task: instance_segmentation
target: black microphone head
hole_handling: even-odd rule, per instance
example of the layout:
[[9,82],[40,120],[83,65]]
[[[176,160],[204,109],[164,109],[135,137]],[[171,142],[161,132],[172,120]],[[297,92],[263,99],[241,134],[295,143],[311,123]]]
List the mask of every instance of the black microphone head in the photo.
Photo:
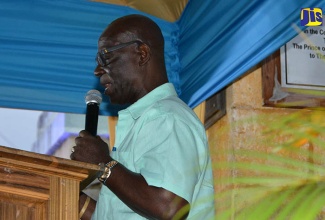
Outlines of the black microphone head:
[[85,100],[86,104],[91,103],[97,103],[99,106],[102,101],[102,97],[101,93],[97,90],[89,90],[86,95],[85,98]]

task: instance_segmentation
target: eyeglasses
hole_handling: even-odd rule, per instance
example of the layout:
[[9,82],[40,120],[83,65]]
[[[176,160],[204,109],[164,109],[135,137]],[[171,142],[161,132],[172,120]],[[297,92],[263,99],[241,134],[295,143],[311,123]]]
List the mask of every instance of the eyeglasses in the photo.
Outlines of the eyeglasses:
[[107,58],[105,58],[105,55],[109,54],[109,53],[119,49],[121,49],[132,44],[137,43],[142,43],[142,42],[138,40],[134,40],[129,42],[123,43],[107,48],[106,48],[102,50],[97,53],[96,58],[97,65],[104,66],[108,65],[109,63]]

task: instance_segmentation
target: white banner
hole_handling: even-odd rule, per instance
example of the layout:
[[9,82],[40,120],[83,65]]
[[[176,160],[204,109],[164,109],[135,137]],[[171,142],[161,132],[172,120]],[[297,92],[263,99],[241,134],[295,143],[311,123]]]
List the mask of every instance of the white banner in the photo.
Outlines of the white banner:
[[310,27],[294,38],[281,48],[281,85],[284,87],[307,89],[325,90],[325,26],[318,26],[316,27]]

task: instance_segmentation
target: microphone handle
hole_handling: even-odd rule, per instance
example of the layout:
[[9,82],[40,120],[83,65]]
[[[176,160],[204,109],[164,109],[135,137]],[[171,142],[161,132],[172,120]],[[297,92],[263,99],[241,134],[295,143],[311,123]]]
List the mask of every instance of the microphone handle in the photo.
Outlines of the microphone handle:
[[99,110],[99,106],[98,104],[94,102],[91,102],[87,104],[86,116],[85,125],[85,130],[92,134],[94,136],[98,135],[97,134],[98,118]]

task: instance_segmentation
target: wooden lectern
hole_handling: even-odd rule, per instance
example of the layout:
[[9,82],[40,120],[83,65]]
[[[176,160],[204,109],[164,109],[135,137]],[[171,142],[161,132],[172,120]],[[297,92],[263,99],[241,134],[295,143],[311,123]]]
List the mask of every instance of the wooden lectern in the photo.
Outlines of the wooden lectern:
[[75,220],[79,219],[78,214],[78,207],[80,184],[88,178],[95,175],[99,169],[97,165],[74,161],[56,157],[38,154],[0,146],[0,220]]

